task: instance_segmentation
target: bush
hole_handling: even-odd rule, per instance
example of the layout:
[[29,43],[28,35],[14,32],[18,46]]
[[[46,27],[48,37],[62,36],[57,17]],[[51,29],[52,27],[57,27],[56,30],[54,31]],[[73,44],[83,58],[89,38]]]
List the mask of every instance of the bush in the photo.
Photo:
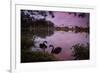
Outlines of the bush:
[[88,46],[86,46],[82,44],[77,44],[72,47],[73,49],[73,54],[72,54],[75,58],[75,60],[84,60],[89,59],[89,55],[90,57],[89,52],[89,44],[86,45]]

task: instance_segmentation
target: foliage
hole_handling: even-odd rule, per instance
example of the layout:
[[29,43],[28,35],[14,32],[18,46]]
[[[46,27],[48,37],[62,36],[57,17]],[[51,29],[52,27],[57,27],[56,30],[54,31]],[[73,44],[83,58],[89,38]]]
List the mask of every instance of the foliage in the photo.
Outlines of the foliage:
[[30,48],[30,47],[34,46],[34,45],[33,41],[29,38],[24,36],[21,36],[21,50],[29,50]]
[[75,32],[75,33],[80,32],[84,32],[89,33],[89,27],[83,27],[75,26],[75,30],[74,28]]
[[72,12],[68,12],[69,14],[73,14],[75,16],[82,18],[86,17],[86,13],[80,13]]
[[89,44],[87,42],[87,46],[86,46],[82,44],[77,44],[72,47],[73,51],[73,56],[74,56],[76,60],[84,60],[89,59]]
[[21,56],[21,61],[22,63],[29,62],[43,62],[47,61],[45,62],[50,61],[56,61],[57,59],[51,54],[50,54],[47,52],[44,53],[44,52],[37,51],[33,52],[28,52],[22,51]]
[[48,16],[52,16],[50,17],[54,18],[54,15],[52,11],[44,11],[30,10],[21,10],[21,27],[24,28],[29,27],[34,21],[41,20],[41,19],[46,20],[47,15]]

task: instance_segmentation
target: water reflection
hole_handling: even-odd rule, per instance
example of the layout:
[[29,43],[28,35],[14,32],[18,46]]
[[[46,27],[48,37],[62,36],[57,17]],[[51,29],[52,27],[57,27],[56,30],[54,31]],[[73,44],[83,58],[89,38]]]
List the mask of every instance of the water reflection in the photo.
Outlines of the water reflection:
[[[22,58],[24,57],[23,61],[27,60],[27,58],[30,58],[30,61],[36,61],[34,59],[31,60],[31,56],[32,58],[34,53],[35,54],[34,56],[36,60],[37,61],[41,61],[42,60],[43,62],[45,58],[46,60],[45,56],[47,56],[47,60],[52,58],[52,57],[55,57],[55,58],[53,58],[53,60],[55,60],[55,59],[56,58],[56,60],[72,60],[75,59],[76,56],[72,56],[73,54],[73,50],[71,49],[73,45],[76,45],[77,46],[76,44],[78,43],[82,44],[87,45],[88,42],[89,44],[89,29],[88,27],[84,28],[82,27],[78,27],[78,26],[74,28],[72,26],[71,28],[67,27],[54,27],[53,23],[49,22],[50,21],[46,22],[43,20],[41,20],[34,22],[34,24],[26,28],[22,28],[21,31],[22,32],[21,35],[21,46]],[[77,48],[87,48],[87,47],[82,46],[78,45],[78,47]],[[45,26],[39,24],[42,22]],[[43,55],[42,58],[41,60],[41,55]],[[31,52],[29,53],[27,54],[27,52]],[[74,52],[75,54],[78,52]],[[81,56],[84,58],[87,58],[85,57]],[[79,57],[79,59],[83,59],[81,58]],[[76,48],[76,46],[75,48],[74,46],[75,50]],[[79,54],[81,52],[80,50]],[[83,54],[85,53],[83,52],[82,52]],[[37,59],[38,57],[39,59],[39,60]],[[29,55],[30,53],[30,56],[27,55]],[[25,55],[27,56],[24,56]]]
[[80,33],[76,33],[71,31],[66,32],[64,31],[57,31],[47,32],[46,30],[40,31],[42,30],[38,31],[40,30],[37,31],[37,29],[34,36],[36,36],[36,37],[33,42],[33,43],[35,46],[34,48],[34,46],[30,49],[33,51],[43,51],[39,45],[41,43],[43,43],[43,41],[47,41],[47,49],[45,49],[46,52],[51,53],[52,50],[53,49],[48,46],[53,45],[54,47],[58,47],[58,46],[62,48],[61,52],[60,53],[56,55],[55,53],[54,56],[60,60],[71,60],[75,58],[72,56],[72,50],[70,48],[74,45],[78,43],[83,44],[89,43],[89,34],[88,34],[85,32]]
[[26,10],[21,10],[21,45],[21,62],[38,62],[51,61],[68,60],[82,60],[89,59],[89,24],[89,13],[73,12],[66,12],[50,11]]

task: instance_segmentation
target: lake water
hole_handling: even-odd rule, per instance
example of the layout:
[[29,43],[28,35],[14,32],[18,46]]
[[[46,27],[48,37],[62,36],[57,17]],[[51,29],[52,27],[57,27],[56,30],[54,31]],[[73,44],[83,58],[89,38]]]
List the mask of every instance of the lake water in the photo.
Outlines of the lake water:
[[89,43],[89,34],[84,32],[79,33],[81,32],[76,33],[71,31],[66,32],[64,31],[54,31],[53,34],[48,36],[48,35],[43,38],[44,37],[37,36],[34,41],[35,43],[35,47],[32,47],[32,51],[35,51],[36,49],[41,50],[39,47],[39,44],[43,42],[43,41],[47,41],[47,44],[48,48],[46,48],[46,51],[50,53],[51,53],[52,48],[49,47],[49,45],[53,45],[55,47],[61,47],[62,49],[60,53],[56,55],[53,55],[60,60],[71,60],[75,57],[72,56],[72,51],[71,47],[76,44],[78,43],[83,44],[87,45],[85,44]]

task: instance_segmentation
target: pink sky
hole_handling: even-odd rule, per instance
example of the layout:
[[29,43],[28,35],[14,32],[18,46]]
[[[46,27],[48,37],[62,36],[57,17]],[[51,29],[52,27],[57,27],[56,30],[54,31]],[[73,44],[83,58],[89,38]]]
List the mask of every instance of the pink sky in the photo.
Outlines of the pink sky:
[[57,26],[70,26],[68,25],[77,26],[75,25],[79,26],[83,26],[83,27],[88,25],[90,24],[86,24],[89,22],[89,18],[88,15],[89,17],[88,13],[86,13],[86,17],[82,18],[78,17],[79,16],[74,16],[74,14],[69,14],[66,12],[54,12],[55,17],[54,18],[50,18],[48,15],[47,20],[53,21],[52,22]]

